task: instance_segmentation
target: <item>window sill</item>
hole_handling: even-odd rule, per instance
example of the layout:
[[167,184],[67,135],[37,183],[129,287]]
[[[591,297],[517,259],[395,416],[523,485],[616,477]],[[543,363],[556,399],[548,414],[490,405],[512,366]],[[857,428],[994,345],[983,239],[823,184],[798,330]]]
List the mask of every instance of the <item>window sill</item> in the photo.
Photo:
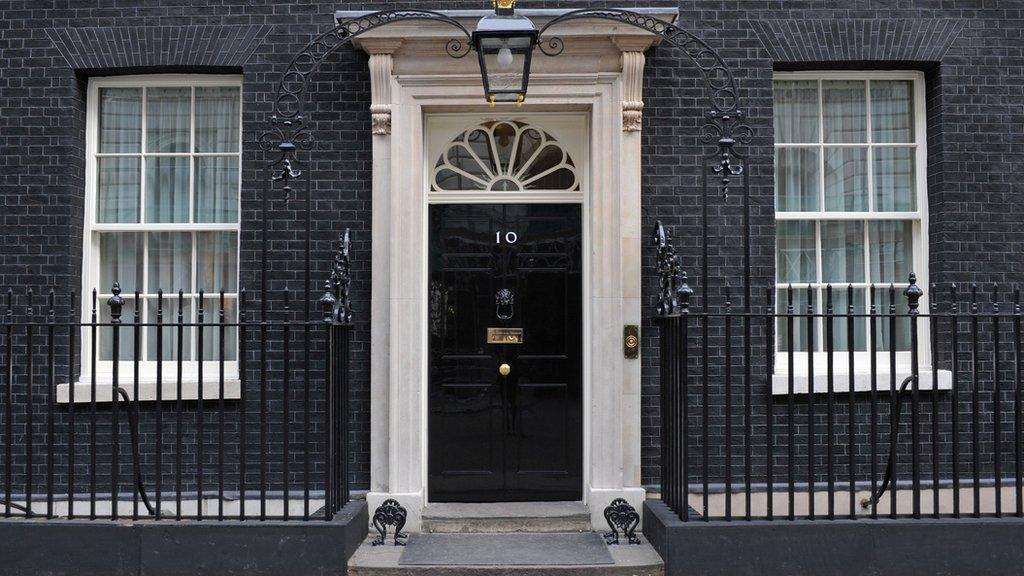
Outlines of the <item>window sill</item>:
[[[919,369],[919,391],[952,390],[952,373],[948,370],[939,370],[933,375],[933,369]],[[789,373],[775,373],[772,378],[772,395],[789,395]],[[855,392],[871,392],[871,372],[853,372],[853,388]],[[833,389],[836,393],[850,391],[850,373],[833,372]],[[793,373],[793,388],[795,394],[807,394],[810,380],[806,372]],[[815,370],[813,387],[815,394],[823,394],[828,392],[827,372]],[[887,392],[893,388],[889,370],[876,372],[877,391]],[[895,383],[897,389],[910,374],[909,369],[897,369]]]
[[[86,378],[74,383],[74,404],[90,403],[92,399],[92,384]],[[141,380],[138,385],[138,401],[143,402],[157,401],[157,384],[155,379]],[[181,400],[199,400],[199,382],[195,377],[181,380]],[[204,379],[202,387],[202,400],[216,400],[221,399],[219,378]],[[96,387],[96,403],[110,403],[112,398],[112,388],[110,379],[99,378]],[[224,379],[224,390],[223,399],[239,399],[241,395],[241,381],[236,377]],[[163,380],[162,387],[162,401],[178,400],[178,384],[175,378]],[[71,384],[57,384],[57,404],[70,404]],[[135,385],[133,379],[129,378],[121,381],[120,386],[127,393],[129,398],[133,399]]]

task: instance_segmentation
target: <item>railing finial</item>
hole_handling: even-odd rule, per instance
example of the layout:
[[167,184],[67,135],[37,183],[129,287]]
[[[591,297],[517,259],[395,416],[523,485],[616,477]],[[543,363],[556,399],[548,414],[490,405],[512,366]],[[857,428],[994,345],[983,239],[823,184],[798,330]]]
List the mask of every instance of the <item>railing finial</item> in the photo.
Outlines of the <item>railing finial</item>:
[[107,300],[107,304],[110,308],[111,319],[111,323],[116,324],[121,324],[121,319],[122,311],[125,301],[120,295],[122,291],[118,281],[114,281],[111,291],[114,294]]
[[917,278],[915,273],[911,272],[909,276],[909,283],[908,287],[904,289],[903,294],[907,299],[908,307],[908,313],[913,316],[919,315],[919,300],[924,294],[923,290],[917,285]]
[[689,314],[690,298],[693,296],[694,292],[687,282],[687,273],[683,270],[680,277],[682,283],[678,288],[679,301],[680,307],[680,313],[685,315]]
[[323,313],[323,318],[324,322],[329,323],[334,319],[334,312],[337,301],[333,293],[333,289],[331,280],[326,280],[324,287],[324,292],[319,300]]

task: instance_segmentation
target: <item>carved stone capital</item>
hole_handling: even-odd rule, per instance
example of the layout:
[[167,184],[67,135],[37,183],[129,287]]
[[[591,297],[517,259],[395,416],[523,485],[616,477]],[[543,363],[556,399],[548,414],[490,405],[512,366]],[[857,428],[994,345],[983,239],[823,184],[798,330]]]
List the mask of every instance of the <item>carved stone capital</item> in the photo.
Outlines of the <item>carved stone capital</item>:
[[388,52],[384,53],[371,52],[369,59],[369,64],[371,84],[371,104],[370,109],[372,121],[372,134],[377,135],[387,135],[391,133],[391,78],[393,62],[392,54]]
[[644,105],[642,99],[642,87],[645,58],[643,51],[623,51],[622,56],[622,126],[624,131],[640,131],[642,124],[642,111]]

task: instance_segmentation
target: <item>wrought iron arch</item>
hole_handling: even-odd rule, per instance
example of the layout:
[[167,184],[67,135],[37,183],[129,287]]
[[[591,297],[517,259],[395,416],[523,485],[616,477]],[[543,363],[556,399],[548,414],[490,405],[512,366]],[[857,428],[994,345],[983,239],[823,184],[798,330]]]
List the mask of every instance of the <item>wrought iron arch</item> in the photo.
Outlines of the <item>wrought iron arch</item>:
[[676,25],[658,18],[622,9],[581,9],[565,13],[551,20],[539,30],[538,48],[547,56],[556,56],[564,50],[564,43],[559,36],[544,37],[545,32],[552,27],[568,21],[582,19],[605,19],[630,25],[656,35],[669,44],[682,50],[699,70],[705,82],[706,97],[710,106],[705,115],[706,122],[701,130],[702,141],[709,143],[717,140],[718,149],[714,154],[719,160],[713,171],[720,176],[723,195],[728,195],[732,177],[740,176],[744,170],[742,158],[734,152],[735,144],[748,144],[754,135],[752,129],[744,123],[746,114],[739,106],[739,96],[734,75],[720,55],[704,41],[690,32]]
[[564,43],[559,36],[544,37],[545,31],[567,21],[583,19],[604,19],[631,25],[658,36],[666,42],[683,50],[701,72],[705,80],[712,109],[723,115],[738,110],[738,94],[734,77],[731,70],[718,53],[704,41],[690,32],[676,25],[658,18],[623,9],[581,9],[571,11],[556,17],[539,29],[539,47],[543,53],[549,56],[556,56],[564,50]]
[[[754,132],[745,122],[746,116],[739,104],[739,96],[734,75],[718,52],[694,34],[674,24],[655,17],[623,9],[576,9],[556,17],[539,29],[538,48],[547,56],[556,56],[564,50],[564,41],[557,36],[545,36],[549,29],[572,20],[587,19],[604,19],[630,25],[660,37],[663,41],[683,51],[702,74],[709,106],[700,133],[701,141],[715,146],[705,159],[707,167],[703,174],[705,192],[702,196],[703,262],[702,278],[705,294],[707,287],[707,192],[709,171],[718,181],[723,197],[728,196],[736,178],[743,176],[743,219],[746,280],[745,305],[750,306],[750,202],[744,157],[736,151],[737,144],[749,144]],[[258,144],[265,153],[277,153],[267,166],[272,173],[267,186],[282,183],[285,201],[290,200],[293,190],[291,182],[303,176],[296,151],[313,149],[315,139],[304,123],[303,110],[308,82],[327,56],[366,32],[399,21],[418,20],[438,22],[452,26],[461,36],[447,41],[445,47],[450,56],[461,59],[471,51],[471,34],[459,21],[443,13],[429,10],[383,10],[341,22],[332,29],[313,38],[289,63],[278,82],[269,129],[258,136]],[[306,317],[309,318],[311,220],[310,216],[309,177],[307,173],[305,202],[306,252],[305,257]],[[267,221],[263,217],[261,295],[266,293]],[[269,189],[262,199],[264,216],[268,212]]]
[[[728,198],[737,178],[742,178],[744,277],[744,307],[749,311],[751,296],[750,196],[745,156],[737,152],[736,146],[749,144],[753,137],[753,130],[746,122],[746,112],[739,106],[740,100],[735,78],[731,70],[716,50],[694,34],[670,22],[628,10],[608,8],[574,10],[554,18],[540,29],[538,44],[541,51],[548,56],[559,55],[564,49],[564,42],[557,36],[544,36],[550,28],[571,20],[586,19],[603,19],[630,25],[658,36],[665,42],[681,50],[699,70],[705,82],[705,93],[708,105],[699,135],[702,142],[713,146],[711,151],[703,158],[702,182],[704,191],[701,198],[702,246],[701,272],[702,306],[707,307],[708,273],[708,198],[709,176],[717,179],[723,198]],[[665,311],[660,300],[657,309],[659,314],[672,313]],[[662,285],[669,280],[661,274]]]
[[[302,178],[305,183],[305,234],[304,311],[306,320],[310,319],[311,273],[311,214],[310,179],[308,174],[303,174],[302,165],[297,156],[298,149],[310,151],[315,145],[315,138],[304,122],[305,96],[310,77],[317,72],[326,57],[351,42],[357,36],[394,22],[416,20],[440,22],[451,26],[465,38],[459,37],[448,40],[445,47],[448,54],[455,58],[465,57],[470,51],[470,33],[460,22],[442,13],[428,10],[383,10],[338,23],[334,28],[313,38],[291,60],[277,83],[269,129],[258,135],[257,142],[262,151],[273,155],[266,167],[272,172],[261,200],[261,244],[260,307],[262,316],[266,317],[268,223],[267,218],[271,191],[278,182],[282,187],[284,202],[291,200],[294,191],[292,182]],[[319,302],[329,301],[338,309],[345,312],[333,314],[334,321],[345,323],[351,322],[351,306],[348,289],[340,290],[336,265]],[[349,247],[349,234],[346,230],[343,244],[347,259]],[[345,274],[347,287],[348,270],[346,265]]]

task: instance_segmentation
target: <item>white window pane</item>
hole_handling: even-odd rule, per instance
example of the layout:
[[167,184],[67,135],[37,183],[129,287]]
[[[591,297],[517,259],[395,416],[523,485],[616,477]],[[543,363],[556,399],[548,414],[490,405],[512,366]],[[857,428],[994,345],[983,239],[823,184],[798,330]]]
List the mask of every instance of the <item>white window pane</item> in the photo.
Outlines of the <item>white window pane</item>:
[[189,152],[191,89],[186,87],[178,88],[151,88],[147,90],[146,123],[146,152]]
[[[847,287],[834,286],[833,291],[833,312],[836,316],[833,320],[833,352],[849,352],[848,318],[841,316],[849,313],[850,298]],[[855,316],[852,322],[854,330],[853,347],[855,351],[867,351],[867,327],[865,318]],[[853,290],[853,315],[865,314],[866,289],[859,288]]]
[[196,152],[239,152],[240,97],[238,87],[196,87],[195,94],[196,115],[195,122]]
[[[778,351],[787,352],[791,349],[796,352],[808,352],[808,319],[806,315],[808,308],[808,292],[806,287],[794,286],[791,291],[788,287],[778,289],[776,310],[782,315],[787,312],[791,300],[794,316],[777,318],[776,332],[778,340]],[[820,325],[816,318],[811,320],[814,332],[814,350],[821,350]],[[820,302],[815,289],[815,296],[814,313],[820,313]],[[801,370],[805,366],[795,365],[795,371]]]
[[100,263],[99,284],[96,288],[101,293],[109,293],[114,283],[118,281],[124,293],[128,294],[142,288],[143,254],[142,234],[134,233],[103,233],[99,235]]
[[815,143],[819,141],[818,132],[818,86],[816,81],[774,81],[774,122],[775,142],[780,143]]
[[780,283],[795,282],[815,282],[817,278],[816,259],[815,222],[783,221],[777,223],[777,276]]
[[862,282],[865,276],[864,265],[864,235],[863,222],[857,221],[850,222],[844,221],[826,221],[821,223],[822,275],[822,282],[830,283],[847,282]]
[[189,221],[189,169],[190,157],[147,157],[146,165],[145,221],[149,223],[185,223]]
[[775,182],[777,211],[819,211],[819,151],[813,148],[776,148]]
[[104,88],[99,91],[99,141],[98,152],[103,153],[136,153],[141,151],[141,134],[142,90],[138,88]]
[[[888,351],[894,349],[898,351],[906,351],[910,349],[910,322],[908,317],[895,318],[895,334],[891,329],[892,318],[888,316],[876,320],[874,339],[875,349],[879,351]],[[897,314],[906,314],[908,310],[906,299],[902,294],[902,289],[891,290],[887,287],[875,289],[875,303],[877,312],[883,314],[889,314],[891,309]],[[893,308],[889,308],[892,303]]]
[[212,293],[223,291],[233,293],[237,291],[237,232],[199,232],[197,236],[197,289]]
[[190,232],[159,232],[148,234],[148,280],[147,293],[154,294],[160,289],[169,294],[175,293],[180,289],[187,293],[191,291],[191,269],[192,237]]
[[869,234],[871,270],[871,281],[882,283],[902,283],[907,282],[909,275],[913,270],[913,223],[908,221],[877,221],[870,223]]
[[[158,360],[157,332],[161,332],[162,361],[178,360],[179,350],[184,353],[180,355],[182,360],[190,360],[192,347],[192,328],[186,325],[180,329],[180,336],[178,325],[165,326],[161,329],[151,327],[147,329],[147,360],[154,361]],[[163,308],[162,320],[164,324],[175,324],[179,322],[179,299],[165,297],[162,302]],[[156,324],[158,319],[158,299],[149,297],[147,309],[147,322]],[[181,317],[185,323],[192,322],[192,300],[186,297],[181,303]],[[164,376],[168,381],[172,381],[174,374],[168,374],[165,369]],[[178,347],[179,338],[183,345]]]
[[229,157],[195,157],[196,164],[194,188],[195,198],[195,221],[205,223],[214,222],[225,223],[238,221],[239,161],[236,156]]
[[140,159],[133,157],[104,157],[97,159],[97,204],[96,219],[98,223],[133,223],[139,221],[140,181]]
[[844,148],[825,148],[825,209],[831,211],[868,211],[867,148]]
[[916,197],[914,149],[907,147],[878,147],[873,150],[874,158],[873,162],[875,203],[875,210],[880,211],[916,211]]
[[[204,323],[212,325],[203,329],[202,360],[215,361],[220,359],[221,341],[223,331],[223,348],[225,361],[233,361],[237,359],[236,351],[237,341],[237,328],[226,326],[222,328],[217,326],[221,318],[221,298],[203,298],[204,318]],[[237,309],[235,299],[226,297],[223,302],[224,322],[228,323],[237,322]],[[217,377],[214,373],[210,377]]]
[[[136,304],[133,298],[126,298],[120,319],[122,323],[127,325],[118,328],[119,354],[118,361],[130,361],[134,359],[134,312]],[[101,361],[113,361],[113,344],[114,328],[110,326],[97,326],[97,334],[98,356]],[[112,319],[106,299],[102,299],[97,302],[98,316],[98,323],[110,323]],[[131,375],[122,373],[121,377],[125,379],[121,381],[122,388],[131,379]]]
[[914,116],[912,82],[904,80],[894,80],[892,81],[871,81],[872,134],[873,141],[877,143],[914,143]]
[[866,142],[866,87],[864,81],[840,80],[842,81],[823,81],[822,86],[822,104],[824,141],[832,143],[855,143]]

